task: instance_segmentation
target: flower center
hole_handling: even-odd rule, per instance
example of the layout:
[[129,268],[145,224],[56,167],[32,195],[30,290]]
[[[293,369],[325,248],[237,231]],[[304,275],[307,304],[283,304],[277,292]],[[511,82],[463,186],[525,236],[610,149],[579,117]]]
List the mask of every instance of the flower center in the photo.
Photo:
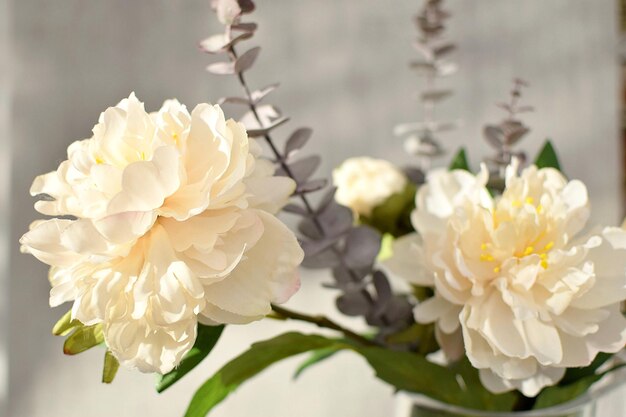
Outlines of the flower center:
[[[535,229],[535,232],[531,232],[527,244],[520,249],[505,249],[517,246],[514,241],[510,242],[504,242],[505,247],[495,247],[492,239],[482,242],[480,246],[480,261],[493,264],[493,272],[497,274],[501,272],[502,265],[507,259],[516,258],[518,262],[522,259],[529,256],[538,255],[540,259],[540,264],[543,269],[549,268],[548,255],[549,251],[554,247],[555,242],[551,240],[546,243],[547,224],[543,222],[538,222],[543,224],[542,231]],[[537,215],[543,217],[544,209],[541,204],[534,206],[535,200],[533,197],[528,197],[523,201],[520,199],[511,200],[509,208],[514,209],[512,212],[501,206],[504,212],[500,212],[497,208],[492,211],[493,230],[496,231],[505,223],[523,223],[529,220],[526,216],[518,216],[519,212],[517,209],[527,205],[533,206]],[[525,224],[519,224],[519,230],[526,230]],[[535,223],[538,219],[535,217],[532,221]]]

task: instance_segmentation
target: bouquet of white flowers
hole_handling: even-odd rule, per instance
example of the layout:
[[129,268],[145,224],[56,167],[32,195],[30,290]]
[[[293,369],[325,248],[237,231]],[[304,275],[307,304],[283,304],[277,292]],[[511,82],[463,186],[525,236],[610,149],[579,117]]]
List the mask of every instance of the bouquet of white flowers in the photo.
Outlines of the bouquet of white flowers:
[[[52,332],[65,337],[64,353],[74,355],[98,345],[106,346],[103,381],[111,383],[119,365],[160,375],[156,390],[164,391],[209,356],[226,325],[242,325],[259,319],[300,320],[337,332],[335,337],[291,332],[256,343],[209,378],[194,395],[185,416],[202,417],[246,380],[284,358],[309,352],[298,373],[346,349],[364,357],[380,379],[396,388],[468,410],[519,412],[550,407],[575,398],[620,365],[615,356],[626,344],[626,322],[620,305],[626,298],[626,231],[618,227],[587,227],[590,210],[586,185],[565,176],[549,141],[531,165],[523,152],[512,149],[529,130],[517,116],[531,108],[519,104],[524,83],[516,79],[504,122],[485,127],[485,136],[497,153],[474,171],[462,149],[446,168],[432,168],[433,159],[446,155],[437,136],[459,124],[434,120],[432,108],[451,93],[434,87],[434,80],[457,70],[447,57],[455,45],[443,42],[446,13],[440,0],[427,0],[417,19],[420,35],[416,47],[424,59],[412,65],[429,80],[421,96],[425,120],[396,127],[396,134],[405,138],[405,149],[417,157],[417,165],[400,169],[390,162],[366,157],[349,159],[332,172],[334,185],[321,197],[309,195],[326,187],[325,179],[311,179],[320,163],[319,156],[299,157],[313,131],[298,128],[279,146],[272,136],[288,119],[264,100],[278,85],[253,90],[245,79],[261,50],[257,46],[240,53],[239,48],[254,35],[258,25],[243,19],[256,8],[252,0],[213,0],[213,7],[225,30],[201,42],[202,51],[227,58],[209,65],[208,72],[236,77],[245,95],[222,98],[218,105],[198,104],[191,112],[176,100],[166,101],[158,112],[148,112],[134,94],[102,113],[89,139],[73,142],[58,170],[35,178],[30,194],[41,197],[34,208],[52,219],[35,221],[21,240],[22,249],[50,266],[50,306],[73,303]],[[361,334],[322,316],[310,316],[280,306],[300,288],[299,267],[330,270],[340,312],[363,318],[373,331]],[[238,121],[226,118],[220,105],[242,105],[248,112]],[[296,234],[276,217],[280,211],[299,217]]]

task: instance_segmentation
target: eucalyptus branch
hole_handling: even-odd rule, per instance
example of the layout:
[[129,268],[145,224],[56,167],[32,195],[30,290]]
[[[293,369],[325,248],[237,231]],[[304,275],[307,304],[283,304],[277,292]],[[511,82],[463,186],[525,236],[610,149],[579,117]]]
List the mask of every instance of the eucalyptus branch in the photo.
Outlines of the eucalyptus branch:
[[437,78],[453,75],[457,70],[457,65],[448,60],[448,55],[456,49],[456,45],[445,40],[445,21],[451,16],[442,6],[443,0],[425,0],[423,7],[416,17],[415,21],[419,34],[413,45],[422,58],[411,63],[411,68],[415,69],[424,80],[424,88],[420,94],[420,101],[422,109],[422,121],[402,124],[395,127],[395,135],[405,137],[405,150],[418,158],[418,168],[422,173],[430,168],[434,159],[445,154],[444,150],[439,140],[439,133],[455,128],[459,122],[443,122],[436,120],[435,115],[436,104],[454,94],[451,90],[437,88],[436,83]]
[[366,338],[340,325],[324,316],[311,316],[301,313],[276,305],[272,305],[273,310],[279,319],[292,319],[313,324],[319,327],[334,330],[342,333],[347,337],[365,346],[378,346],[379,344],[372,340]]
[[[280,167],[288,177],[297,182],[297,178],[286,161],[286,157],[281,153],[271,137],[269,131],[262,136],[269,147]],[[252,98],[252,93],[247,83],[243,72],[239,72],[236,77],[244,90],[249,103],[249,109],[260,126],[263,126],[263,122],[259,114],[257,107]],[[298,197],[302,202],[308,216],[313,222],[318,232],[323,236],[326,234],[324,228],[319,219],[318,213],[314,210],[312,205],[305,194],[299,194]],[[237,62],[238,56],[234,46],[230,46],[229,52],[232,62]],[[354,282],[360,281],[358,276],[351,268],[346,268]],[[363,295],[368,302],[373,303],[371,295],[363,288]],[[331,246],[331,249],[342,263],[343,259],[337,248]]]
[[254,4],[249,0],[219,0],[215,3],[218,16],[226,26],[224,35],[215,35],[202,42],[201,46],[207,53],[227,55],[228,61],[211,64],[206,68],[210,72],[220,75],[235,75],[244,93],[244,97],[226,97],[221,102],[243,105],[249,111],[241,120],[247,125],[249,137],[264,139],[269,147],[278,166],[277,174],[292,178],[297,184],[295,196],[302,204],[288,204],[283,211],[300,216],[301,243],[305,253],[304,267],[332,269],[335,282],[332,287],[341,290],[343,294],[337,299],[337,306],[345,315],[364,316],[368,324],[381,328],[381,334],[401,329],[412,322],[411,306],[407,299],[393,295],[386,276],[373,268],[381,243],[381,234],[366,226],[354,226],[353,216],[350,210],[337,204],[334,199],[334,188],[329,191],[316,208],[312,205],[306,194],[322,189],[328,182],[324,179],[309,180],[319,166],[321,159],[315,155],[297,159],[293,158],[307,142],[311,134],[311,129],[300,128],[291,134],[282,150],[276,144],[270,132],[287,121],[274,106],[259,104],[277,85],[270,86],[260,90],[252,90],[247,82],[245,74],[253,65],[260,50],[258,46],[240,54],[235,45],[252,37],[258,26],[254,23],[241,23],[242,16],[254,10]]
[[[287,163],[285,156],[279,151],[269,133],[262,134],[262,136],[269,147],[281,169],[292,179],[297,182],[296,178],[290,167]],[[240,71],[237,75],[237,79],[244,90],[249,103],[249,109],[260,126],[263,126],[263,122],[259,114],[257,107],[252,98],[252,93],[246,82],[244,73]],[[298,197],[302,202],[307,213],[313,220],[316,227],[320,233],[324,233],[323,227],[319,221],[315,211],[305,194],[299,194]],[[229,52],[231,58],[231,62],[236,62],[238,58],[234,45],[230,45]]]
[[530,130],[518,117],[522,113],[528,112],[533,110],[532,106],[520,105],[522,94],[522,89],[529,86],[526,82],[518,78],[513,80],[513,86],[511,90],[509,102],[497,103],[498,107],[502,108],[506,113],[505,119],[500,123],[496,125],[485,125],[483,132],[484,136],[490,146],[495,149],[496,154],[491,157],[486,158],[486,162],[492,167],[492,173],[493,181],[502,182],[505,174],[504,172],[506,168],[510,163],[514,156],[524,162],[526,158],[525,152],[519,151],[517,152],[512,149]]

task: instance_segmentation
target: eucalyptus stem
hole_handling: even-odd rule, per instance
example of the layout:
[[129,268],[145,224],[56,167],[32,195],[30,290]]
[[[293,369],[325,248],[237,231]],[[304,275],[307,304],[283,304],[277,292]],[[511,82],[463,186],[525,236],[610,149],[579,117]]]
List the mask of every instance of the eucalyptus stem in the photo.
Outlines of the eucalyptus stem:
[[[288,164],[286,163],[285,158],[277,148],[269,132],[262,135],[265,140],[279,165],[286,174],[296,182],[296,179]],[[252,97],[251,91],[247,83],[243,72],[238,72],[237,78],[246,95],[248,102],[248,106],[252,114],[261,127],[263,127],[263,123],[259,115],[257,107]],[[327,234],[319,220],[317,214],[305,194],[299,194],[298,196],[302,202],[306,211],[309,215],[318,231],[323,237]],[[348,272],[351,278],[355,282],[359,282],[360,280],[357,274],[351,269],[346,266],[342,256],[336,248],[332,247],[331,249]],[[238,56],[234,46],[230,46],[228,51],[230,59],[234,62],[237,60]],[[372,297],[367,290],[363,289],[361,291],[366,300],[371,304],[375,303]]]
[[311,316],[281,307],[276,305],[272,305],[272,309],[279,319],[291,319],[305,322],[313,324],[321,328],[325,328],[337,331],[342,333],[347,337],[365,346],[379,346],[375,341],[366,338],[340,325],[324,316]]

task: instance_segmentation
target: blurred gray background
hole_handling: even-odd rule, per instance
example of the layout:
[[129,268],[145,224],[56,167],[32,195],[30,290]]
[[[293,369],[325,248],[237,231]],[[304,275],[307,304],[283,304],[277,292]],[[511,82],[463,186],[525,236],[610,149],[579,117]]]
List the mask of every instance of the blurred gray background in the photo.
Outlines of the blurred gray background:
[[[0,267],[0,414],[12,417],[87,416],[180,416],[195,388],[226,359],[245,349],[251,341],[282,332],[287,327],[266,321],[245,327],[230,327],[210,358],[186,379],[160,396],[153,391],[153,377],[121,370],[111,387],[99,384],[103,352],[96,349],[76,357],[62,356],[62,341],[50,335],[51,326],[67,308],[49,309],[46,267],[19,252],[17,240],[37,216],[27,191],[34,176],[56,168],[71,141],[88,137],[101,111],[134,91],[154,111],[164,99],[176,97],[190,106],[240,91],[231,77],[219,78],[203,72],[211,58],[199,52],[197,42],[220,29],[209,8],[209,0],[0,0],[0,196]],[[462,144],[469,148],[471,160],[477,163],[487,150],[480,136],[483,123],[500,121],[501,112],[492,104],[506,98],[512,77],[519,76],[531,82],[525,99],[537,109],[524,119],[534,129],[523,145],[533,155],[547,136],[557,144],[565,171],[589,185],[596,220],[611,223],[619,222],[621,173],[619,124],[620,86],[617,52],[617,2],[610,0],[449,0],[451,37],[460,45],[454,57],[461,71],[440,85],[452,86],[457,94],[437,110],[442,118],[462,118],[464,127],[444,138],[450,151]],[[367,154],[406,163],[401,141],[391,135],[394,124],[420,118],[415,96],[421,82],[406,64],[417,56],[410,45],[415,33],[411,20],[422,1],[414,0],[259,0],[255,19],[261,26],[252,44],[263,45],[262,54],[249,79],[256,88],[279,80],[283,86],[269,99],[292,117],[291,128],[306,124],[316,130],[308,151],[324,155],[324,174],[348,156]],[[388,416],[394,410],[393,390],[374,379],[363,360],[345,353],[303,375],[295,384],[289,381],[299,359],[283,362],[251,381],[217,408],[214,416]],[[291,305],[310,312],[330,311],[334,294],[320,288],[324,275],[305,274],[303,290],[293,298]],[[283,138],[290,130],[282,127],[277,136]],[[358,319],[347,323],[362,326]],[[312,329],[289,324],[290,328]]]

